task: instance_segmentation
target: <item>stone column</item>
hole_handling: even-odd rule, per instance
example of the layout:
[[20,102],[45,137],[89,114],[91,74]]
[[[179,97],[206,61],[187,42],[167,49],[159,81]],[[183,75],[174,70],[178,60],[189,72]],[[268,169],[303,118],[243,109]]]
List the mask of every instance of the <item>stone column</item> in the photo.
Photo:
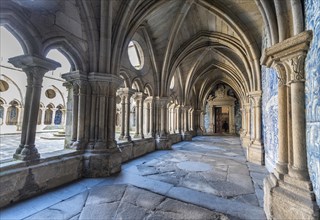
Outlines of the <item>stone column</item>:
[[[118,94],[124,99],[124,116],[121,117],[124,117],[124,135],[123,137],[121,136],[120,135],[119,140],[124,140],[129,142],[131,141],[130,130],[130,99],[134,92],[134,91],[128,88],[122,88],[118,90]],[[123,108],[123,105],[122,106]]]
[[229,133],[231,134],[235,134],[235,121],[234,119],[235,115],[234,110],[235,106],[234,105],[230,105],[232,106],[229,106]]
[[125,103],[126,96],[122,95],[120,96],[121,98],[121,132],[119,138],[120,140],[124,138],[125,134],[125,118],[126,114]]
[[72,146],[75,141],[76,143],[77,138],[77,134],[78,120],[78,98],[79,88],[78,84],[74,83],[73,84],[73,100],[72,117],[72,136],[70,145]]
[[286,84],[287,82],[286,78],[286,74],[284,66],[280,64],[276,66],[278,78],[278,139],[279,143],[278,150],[278,158],[276,166],[277,171],[281,174],[286,174],[288,171],[288,132],[287,125],[288,127],[287,120],[287,88]]
[[77,80],[76,82],[79,88],[78,101],[78,112],[77,117],[78,115],[77,122],[78,120],[77,127],[77,140],[74,144],[73,142],[73,147],[74,147],[79,150],[84,149],[86,143],[85,142],[85,127],[86,107],[86,96],[88,83],[84,80]]
[[[27,127],[29,123],[29,117],[31,101],[32,91],[33,78],[31,73],[29,72],[25,72],[27,76],[27,86],[25,98],[25,105],[24,109],[22,127],[21,134],[21,138],[19,147],[16,150],[15,155],[19,155],[23,149],[26,141]],[[43,112],[43,117],[44,119],[45,112]],[[6,121],[6,117],[4,117],[4,122]],[[43,119],[42,124],[44,121]]]
[[180,133],[181,135],[181,107],[179,104],[176,108],[176,124],[177,122],[176,126],[177,128],[176,133]]
[[143,105],[145,97],[145,95],[141,92],[136,92],[134,95],[134,99],[135,99],[137,104],[136,107],[136,132],[134,137],[137,138],[144,138],[143,131]]
[[209,111],[209,126],[208,133],[212,134],[215,133],[215,118],[214,105],[212,100],[210,101],[208,101]]
[[293,164],[291,172],[289,174],[300,179],[305,180],[309,180],[309,177],[307,163],[306,140],[306,127],[305,104],[305,88],[304,67],[305,55],[299,55],[291,59],[291,81],[289,82],[291,87],[291,98],[292,120],[292,132],[293,154]]
[[[279,155],[276,168],[264,181],[264,209],[268,219],[319,219],[319,208],[316,203],[315,197],[309,177],[307,162],[306,139],[305,103],[304,66],[304,62],[312,36],[311,31],[306,31],[301,33],[272,46],[265,51],[265,58],[261,61],[269,67],[282,65],[285,70],[285,75],[283,69],[277,72],[283,76],[285,76],[290,86],[286,89],[282,82],[279,83],[279,104],[279,129],[284,132],[279,134]],[[289,160],[290,165],[286,174],[286,164]],[[292,142],[292,153],[289,149]]]
[[149,134],[150,128],[150,108],[149,103],[145,101],[144,104],[144,115],[143,113],[145,122],[144,124],[145,124],[144,128],[144,132],[147,136]]
[[24,55],[15,57],[9,59],[9,63],[13,64],[15,67],[20,68],[27,74],[28,84],[26,98],[25,102],[26,104],[25,108],[24,119],[26,119],[23,123],[22,127],[23,129],[21,137],[21,143],[15,154],[13,156],[14,158],[26,161],[39,159],[40,155],[35,145],[36,128],[40,102],[42,83],[44,74],[50,70],[54,70],[61,65],[54,61],[49,59],[28,55]]
[[148,137],[153,137],[154,135],[154,124],[153,126],[154,116],[153,101],[153,97],[150,96],[145,99],[145,102],[148,106],[149,111],[147,112],[149,112],[147,116],[149,122],[148,125]]
[[72,99],[73,95],[72,84],[68,82],[63,83],[63,84],[67,89],[67,101],[66,106],[65,121],[64,126],[65,124],[65,143],[64,141],[65,148],[68,148],[70,146],[72,129]]
[[194,110],[194,125],[196,133],[196,135],[202,135],[203,133],[202,134],[201,123],[201,116],[202,110],[198,109]]
[[140,138],[140,119],[141,115],[138,113],[140,113],[139,108],[140,110],[140,99],[137,99],[136,96],[134,98],[136,102],[136,112],[135,110],[136,120],[135,133],[134,138]]
[[96,96],[98,97],[95,102],[96,106],[96,121],[91,120],[90,123],[98,124],[94,131],[95,135],[94,143],[87,146],[84,155],[84,166],[83,168],[85,177],[104,177],[119,172],[121,169],[121,154],[117,146],[115,139],[115,130],[116,102],[115,98],[117,89],[123,81],[121,78],[111,74],[93,72],[88,75],[88,80],[93,91],[96,91]]
[[241,123],[242,122],[241,127],[241,131],[240,133],[241,139],[242,141],[243,137],[245,137],[247,131],[246,130],[246,112],[244,106],[244,104],[240,110],[241,110],[242,121],[241,119]]
[[168,111],[167,110],[168,98],[166,97],[157,97],[156,101],[157,107],[157,112],[160,113],[158,117],[159,117],[158,121],[160,124],[160,130],[157,131],[158,135],[156,139],[156,148],[160,150],[163,149],[171,149],[171,141],[168,136],[167,127],[167,115]]
[[56,112],[57,108],[53,108],[52,111],[52,120],[51,125],[55,125],[54,120],[55,122]]
[[184,126],[182,127],[184,127],[183,134],[183,140],[186,141],[191,141],[192,139],[192,135],[189,130],[189,111],[190,107],[189,106],[185,106],[182,108],[183,114],[183,118],[184,118],[183,122]]
[[145,96],[142,92],[141,97],[140,104],[139,113],[140,118],[139,116],[140,132],[140,138],[144,138],[144,120],[143,116],[144,116],[143,112],[144,108],[143,109],[144,104]]
[[[84,150],[86,146],[87,142],[89,142],[89,134],[86,140],[85,139],[86,120],[87,122],[86,118],[92,116],[89,114],[87,114],[86,107],[88,100],[86,100],[88,89],[89,84],[88,83],[86,74],[80,71],[74,71],[68,73],[62,74],[62,78],[63,78],[73,86],[73,91],[72,89],[73,94],[72,113],[72,131],[71,138],[70,147],[79,150]],[[92,130],[92,126],[86,126]]]
[[247,152],[247,156],[249,161],[255,163],[262,165],[264,164],[264,150],[261,137],[261,128],[262,124],[261,111],[261,96],[262,92],[260,91],[254,91],[256,92],[251,92],[250,95],[253,101],[254,115],[253,119],[254,121],[254,136],[252,144],[250,144]]
[[251,140],[250,133],[251,135],[250,126],[251,110],[250,103],[244,103],[245,117],[245,126],[246,124],[245,131],[246,131],[245,135],[242,140],[242,146],[246,148],[248,148],[251,142]]

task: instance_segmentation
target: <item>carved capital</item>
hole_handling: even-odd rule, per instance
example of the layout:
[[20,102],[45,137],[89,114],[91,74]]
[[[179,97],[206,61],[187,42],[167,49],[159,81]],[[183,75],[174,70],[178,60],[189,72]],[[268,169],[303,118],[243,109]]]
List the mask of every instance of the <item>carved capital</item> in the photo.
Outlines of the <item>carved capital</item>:
[[278,85],[279,87],[283,86],[287,84],[287,77],[286,70],[284,66],[284,65],[279,62],[277,62],[272,66],[276,69],[278,81]]
[[304,68],[306,55],[305,54],[294,57],[290,60],[291,68],[291,83],[294,82],[300,82],[305,80]]

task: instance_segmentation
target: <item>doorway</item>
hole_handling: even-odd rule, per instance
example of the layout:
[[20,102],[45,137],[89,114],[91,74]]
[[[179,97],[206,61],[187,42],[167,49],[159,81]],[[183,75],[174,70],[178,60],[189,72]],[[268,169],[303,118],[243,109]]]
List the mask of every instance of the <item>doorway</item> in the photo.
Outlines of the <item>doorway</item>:
[[[225,122],[227,122],[229,126],[229,108],[226,106],[222,106],[224,107],[215,107],[215,133],[222,133],[226,131],[223,128],[224,121]],[[227,131],[229,134],[229,129]]]

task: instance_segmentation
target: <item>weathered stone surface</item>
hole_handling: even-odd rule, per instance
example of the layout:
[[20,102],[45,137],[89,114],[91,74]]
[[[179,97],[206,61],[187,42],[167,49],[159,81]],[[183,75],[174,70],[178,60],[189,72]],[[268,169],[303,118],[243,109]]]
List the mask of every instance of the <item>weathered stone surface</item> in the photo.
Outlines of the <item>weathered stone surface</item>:
[[[91,190],[96,193],[90,193],[87,201],[80,215],[79,219],[154,219],[225,219],[229,218],[225,215],[218,213],[199,207],[172,199],[141,189],[132,186],[120,185],[118,187],[125,191],[115,193],[115,186],[109,186],[99,187],[99,190]],[[113,199],[107,199],[109,194]],[[104,200],[107,203],[99,203]],[[92,200],[99,202],[92,203]]]
[[120,203],[121,202],[114,202],[112,203],[104,203],[98,204],[86,205],[83,209],[79,218],[80,220],[97,219],[105,220],[106,219],[113,219],[116,214],[116,211]]
[[112,186],[107,186],[108,188],[108,190],[106,190],[106,186],[95,187],[94,189],[90,190],[90,193],[87,200],[86,205],[92,205],[104,203],[111,203],[119,201],[122,197],[125,191],[126,187],[125,185],[116,185]]
[[41,163],[30,166],[24,166],[13,170],[9,172],[5,172],[1,173],[0,183],[2,187],[0,187],[0,193],[1,197],[0,204],[0,208],[12,202],[18,201],[22,199],[28,198],[46,190],[53,188],[58,186],[75,180],[80,178],[81,174],[82,164],[81,156],[72,156],[63,159],[45,160]]
[[[156,209],[155,214],[155,218],[161,217],[164,219],[225,219],[229,219],[225,216],[217,213],[213,213],[213,212],[203,208],[197,207],[193,205],[170,199],[167,199]],[[151,215],[150,219],[153,219]]]
[[134,205],[141,207],[145,209],[154,210],[165,198],[166,197],[153,193],[149,192],[145,190],[140,189],[132,186],[128,186],[126,191],[123,197],[123,200]]
[[59,203],[41,211],[25,219],[31,220],[48,219],[68,219],[75,216],[79,215],[82,210],[83,205],[84,206],[86,199],[88,195],[88,192],[84,192]]

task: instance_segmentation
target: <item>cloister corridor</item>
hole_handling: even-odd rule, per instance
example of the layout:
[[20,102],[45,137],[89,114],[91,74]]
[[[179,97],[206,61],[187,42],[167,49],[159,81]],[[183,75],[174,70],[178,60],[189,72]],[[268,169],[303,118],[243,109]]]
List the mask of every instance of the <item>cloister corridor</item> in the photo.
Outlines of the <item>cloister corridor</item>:
[[240,145],[239,137],[231,136],[197,136],[191,141],[184,141],[173,145],[171,150],[156,151],[122,164],[122,171],[118,174],[105,178],[89,178],[80,180],[52,190],[37,197],[31,198],[10,206],[1,210],[0,219],[131,219],[266,219],[263,209],[263,179],[268,173],[264,167],[247,162],[245,158],[245,150]]

